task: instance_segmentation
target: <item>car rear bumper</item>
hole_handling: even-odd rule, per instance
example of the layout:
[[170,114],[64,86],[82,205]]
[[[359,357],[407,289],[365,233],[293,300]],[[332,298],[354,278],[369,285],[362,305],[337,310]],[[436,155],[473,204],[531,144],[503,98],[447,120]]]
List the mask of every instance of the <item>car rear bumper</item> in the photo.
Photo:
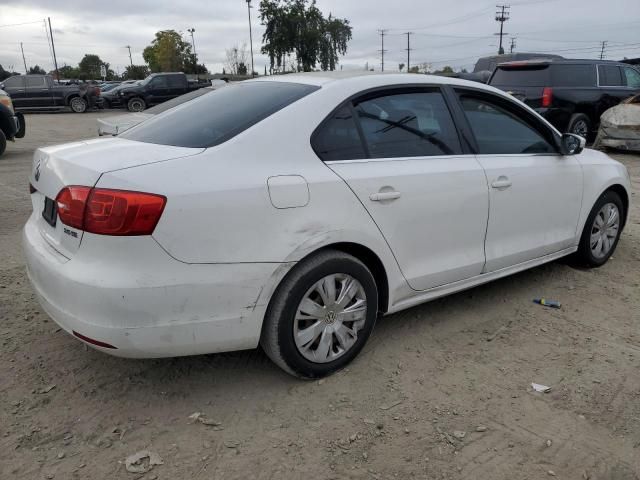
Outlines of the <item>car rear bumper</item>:
[[254,348],[258,343],[269,294],[287,269],[281,264],[225,264],[191,265],[174,260],[150,237],[108,238],[114,241],[114,248],[109,251],[100,246],[105,240],[85,232],[80,249],[70,260],[61,255],[44,240],[36,225],[34,213],[24,228],[23,241],[28,276],[40,303],[49,316],[65,330],[94,348],[116,356],[138,358],[152,358],[202,354]]

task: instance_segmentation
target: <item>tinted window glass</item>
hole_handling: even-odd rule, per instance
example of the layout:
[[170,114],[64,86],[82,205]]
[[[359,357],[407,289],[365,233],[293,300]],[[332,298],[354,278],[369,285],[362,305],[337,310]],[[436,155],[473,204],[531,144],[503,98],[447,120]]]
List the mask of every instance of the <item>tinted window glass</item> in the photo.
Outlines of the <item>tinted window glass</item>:
[[540,86],[542,87],[550,85],[550,72],[548,65],[522,68],[510,68],[498,67],[490,82],[491,85],[502,86],[517,86],[521,87],[534,86]]
[[543,153],[556,153],[554,149],[541,134],[511,111],[506,109],[499,105],[488,100],[469,96],[461,96],[461,102],[470,125],[477,142],[480,154],[510,154]]
[[209,93],[214,90],[210,88],[201,88],[169,100],[146,110],[143,112],[146,114],[156,115],[165,111],[199,97],[205,94]]
[[10,77],[3,81],[6,88],[23,88],[24,86],[24,77],[20,75],[21,76],[14,76]]
[[633,88],[640,88],[640,72],[634,69],[629,67],[624,67],[624,72],[626,80],[626,86]]
[[220,144],[285,107],[318,89],[319,87],[301,84],[271,81],[257,82],[250,81],[228,86],[214,91],[209,94],[169,110],[148,120],[120,135],[121,138],[150,143],[197,148],[205,148]]
[[387,158],[460,154],[461,150],[459,139],[450,113],[440,91],[403,93],[379,97],[363,101],[355,106],[370,156],[374,158]]
[[551,66],[552,82],[552,86],[557,87],[596,87],[596,70],[594,65],[559,64]]
[[27,76],[26,79],[26,88],[45,88],[47,87],[46,80],[44,77],[35,77]]
[[181,75],[170,75],[166,77],[169,87],[183,87],[185,84],[185,78]]
[[599,77],[599,82],[600,86],[623,86],[621,70],[618,66],[602,65],[598,65]]
[[167,88],[168,84],[167,77],[165,76],[160,76],[152,79],[149,85],[150,85],[151,88]]
[[356,125],[356,124],[349,107],[343,107],[331,116],[321,127],[314,136],[313,143],[313,147],[317,155],[323,160],[346,160],[367,158]]

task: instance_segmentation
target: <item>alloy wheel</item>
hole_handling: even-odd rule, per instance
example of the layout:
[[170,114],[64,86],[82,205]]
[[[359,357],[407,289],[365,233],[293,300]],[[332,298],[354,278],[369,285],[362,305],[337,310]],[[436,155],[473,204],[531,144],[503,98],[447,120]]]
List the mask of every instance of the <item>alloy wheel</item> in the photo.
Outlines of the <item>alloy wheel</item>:
[[591,229],[590,244],[590,248],[592,253],[595,258],[600,259],[604,258],[611,250],[614,245],[619,233],[620,221],[620,213],[618,207],[613,203],[606,203],[599,211],[595,218]]

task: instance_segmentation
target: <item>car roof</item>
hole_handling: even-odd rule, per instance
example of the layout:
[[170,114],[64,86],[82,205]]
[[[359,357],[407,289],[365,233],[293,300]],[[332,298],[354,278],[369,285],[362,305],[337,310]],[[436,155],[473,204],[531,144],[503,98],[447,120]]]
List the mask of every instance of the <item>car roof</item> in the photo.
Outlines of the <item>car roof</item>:
[[363,88],[390,85],[400,85],[405,84],[410,85],[421,84],[465,86],[484,89],[491,91],[498,91],[492,87],[477,82],[449,77],[425,74],[386,72],[372,72],[353,70],[349,71],[319,72],[296,73],[261,77],[246,81],[251,82],[262,82],[266,81],[308,84],[321,87],[346,82],[357,83]]
[[621,62],[609,60],[587,59],[533,59],[531,60],[527,60],[503,62],[499,63],[498,67],[506,66],[509,67],[525,66],[546,65],[556,64],[563,65],[572,64],[576,65],[593,64],[599,64],[622,65]]

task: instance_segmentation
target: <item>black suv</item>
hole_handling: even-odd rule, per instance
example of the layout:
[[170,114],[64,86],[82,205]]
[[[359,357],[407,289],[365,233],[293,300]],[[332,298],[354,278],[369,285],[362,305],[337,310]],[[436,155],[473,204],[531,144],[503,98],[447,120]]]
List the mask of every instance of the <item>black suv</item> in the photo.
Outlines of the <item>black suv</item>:
[[488,84],[508,92],[536,110],[561,132],[575,133],[591,141],[597,131],[602,113],[629,97],[640,93],[640,70],[627,64],[611,61],[589,60],[546,60],[534,61],[511,62],[499,64],[489,80]]

